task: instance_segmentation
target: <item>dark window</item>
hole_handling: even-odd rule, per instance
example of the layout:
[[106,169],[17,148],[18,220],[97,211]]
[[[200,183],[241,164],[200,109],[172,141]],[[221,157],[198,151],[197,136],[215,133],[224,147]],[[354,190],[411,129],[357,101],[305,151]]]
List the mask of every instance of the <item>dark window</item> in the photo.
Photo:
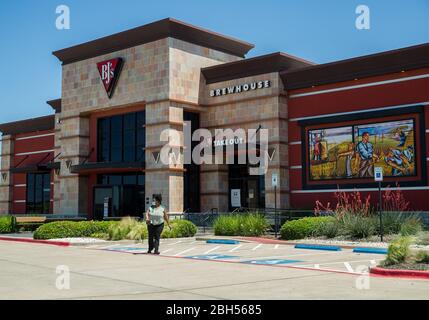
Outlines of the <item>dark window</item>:
[[27,188],[26,211],[27,214],[49,214],[50,208],[51,182],[50,173],[38,173],[36,174],[27,174]]
[[145,158],[144,147],[145,149],[145,111],[134,113],[99,119],[98,124],[98,162],[144,162]]
[[[191,164],[187,164],[184,166],[186,170],[184,174],[184,210],[187,210],[189,212],[200,212],[200,167],[192,162]],[[193,133],[200,128],[200,121],[199,114],[186,112],[184,114],[184,121],[191,121],[191,132]],[[193,150],[199,143],[198,141],[192,141],[191,150]]]
[[106,174],[98,176],[98,185],[94,189],[94,217],[97,219],[102,219],[104,215],[104,202],[106,197],[110,198],[110,202],[109,216],[112,217],[133,216],[142,217],[145,210],[145,175],[139,172],[134,173],[120,174]]

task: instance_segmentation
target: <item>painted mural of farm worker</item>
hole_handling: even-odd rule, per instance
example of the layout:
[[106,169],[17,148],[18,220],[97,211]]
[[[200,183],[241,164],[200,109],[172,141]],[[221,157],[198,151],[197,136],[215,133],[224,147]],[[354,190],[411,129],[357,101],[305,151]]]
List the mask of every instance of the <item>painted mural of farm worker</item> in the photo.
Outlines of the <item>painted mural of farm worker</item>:
[[352,164],[352,160],[355,154],[355,147],[354,143],[350,143],[348,146],[348,150],[339,154],[338,155],[339,159],[341,157],[345,157],[345,169],[346,177],[349,178],[353,176]]
[[406,133],[403,130],[399,129],[395,132],[394,136],[395,140],[398,140],[399,142],[398,146],[396,147],[401,147],[405,146],[406,141],[407,137]]
[[387,154],[384,159],[387,165],[392,168],[392,176],[402,176],[407,174],[408,172],[407,168],[409,165],[408,161],[401,151],[396,149],[389,149],[388,153]]
[[356,151],[360,158],[360,163],[358,172],[358,176],[362,178],[369,178],[373,177],[374,172],[374,157],[375,159],[379,158],[374,154],[374,150],[373,143],[369,142],[370,136],[369,132],[364,132],[362,135],[362,140],[358,143],[356,147]]
[[315,139],[315,141],[313,147],[313,160],[316,161],[321,161],[321,158],[323,146],[322,145],[320,136],[316,136]]
[[403,156],[407,159],[410,164],[414,162],[414,147],[410,145],[405,149],[403,151]]

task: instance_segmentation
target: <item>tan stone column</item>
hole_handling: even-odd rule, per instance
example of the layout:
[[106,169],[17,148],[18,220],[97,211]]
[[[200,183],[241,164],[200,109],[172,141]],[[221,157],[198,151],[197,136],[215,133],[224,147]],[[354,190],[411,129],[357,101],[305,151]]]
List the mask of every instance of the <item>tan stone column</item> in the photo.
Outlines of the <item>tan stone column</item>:
[[[61,174],[61,168],[60,171],[55,170],[53,174],[53,201],[54,199],[53,206],[53,214],[62,214],[61,209],[61,203],[60,199],[61,191],[61,182],[60,178]],[[55,159],[54,162],[60,162],[61,152],[61,123],[60,119],[62,114],[58,113],[55,116],[55,128],[54,151],[55,149],[54,155]]]
[[228,165],[216,165],[201,165],[201,208],[202,212],[206,212],[212,209],[216,208],[220,212],[227,212],[229,209],[229,205],[228,201],[229,197],[228,192],[229,192],[228,179]]
[[2,141],[1,155],[0,174],[0,215],[11,214],[12,208],[12,177],[10,171],[12,165],[14,149],[14,143],[12,135],[6,135],[1,137]]
[[89,118],[76,116],[63,119],[61,125],[61,135],[59,139],[61,146],[61,163],[60,186],[60,209],[57,208],[57,213],[76,216],[79,215],[88,215],[88,177],[70,173],[71,166],[80,164],[89,156]]
[[178,107],[172,107],[169,102],[161,102],[159,103],[148,103],[146,106],[146,157],[145,188],[146,198],[152,199],[152,195],[157,194],[161,194],[163,198],[163,203],[167,208],[169,212],[179,213],[183,212],[183,190],[184,186],[183,169],[183,159],[178,165],[170,164],[164,164],[161,160],[161,148],[168,143],[165,141],[161,141],[161,135],[164,130],[173,129],[177,131],[180,137],[177,144],[183,151],[183,109]]

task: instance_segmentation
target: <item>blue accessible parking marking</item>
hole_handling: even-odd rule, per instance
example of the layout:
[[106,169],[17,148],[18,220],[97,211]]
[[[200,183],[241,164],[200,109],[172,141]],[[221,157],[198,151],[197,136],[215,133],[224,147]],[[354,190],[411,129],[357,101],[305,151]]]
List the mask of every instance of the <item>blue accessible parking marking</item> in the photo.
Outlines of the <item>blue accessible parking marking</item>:
[[342,251],[341,247],[337,246],[316,245],[307,244],[299,244],[295,245],[296,250],[297,249],[302,249],[317,250],[336,251]]
[[231,240],[217,239],[213,239],[211,240],[207,240],[206,243],[211,244],[231,244],[229,245],[239,244],[240,242],[236,240]]
[[302,262],[304,261],[294,260],[289,260],[273,259],[269,259],[267,260],[257,260],[243,261],[242,263],[248,264],[263,265],[281,265],[295,263]]
[[354,251],[352,252],[357,253],[361,253],[378,254],[386,254],[388,253],[388,249],[384,248],[369,248],[359,247],[352,250]]
[[103,249],[109,251],[125,252],[129,252],[137,254],[138,253],[146,253],[147,251],[148,250],[144,248],[130,247],[114,247],[116,248],[111,248]]
[[207,260],[218,260],[231,259],[238,258],[237,256],[219,255],[214,254],[210,255],[203,255],[189,256],[184,258],[190,259]]

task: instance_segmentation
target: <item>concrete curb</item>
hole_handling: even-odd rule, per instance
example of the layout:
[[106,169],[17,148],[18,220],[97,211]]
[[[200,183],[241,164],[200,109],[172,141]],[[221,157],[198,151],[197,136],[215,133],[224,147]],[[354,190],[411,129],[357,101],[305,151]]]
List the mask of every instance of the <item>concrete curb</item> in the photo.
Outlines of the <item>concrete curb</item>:
[[388,269],[377,267],[375,267],[370,269],[370,274],[380,276],[392,277],[405,278],[413,278],[424,279],[429,280],[429,271],[410,270]]
[[38,240],[29,238],[9,237],[0,236],[0,241],[20,242],[23,243],[32,243],[50,245],[56,246],[69,247],[71,243],[68,243],[70,242],[60,241]]

